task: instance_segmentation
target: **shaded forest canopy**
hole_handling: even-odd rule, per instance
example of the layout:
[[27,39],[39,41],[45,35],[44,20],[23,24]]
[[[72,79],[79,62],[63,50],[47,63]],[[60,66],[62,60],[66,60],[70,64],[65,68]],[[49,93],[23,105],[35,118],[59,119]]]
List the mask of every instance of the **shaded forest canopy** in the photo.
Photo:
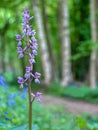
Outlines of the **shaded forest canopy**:
[[[56,80],[60,81],[64,86],[68,85],[71,82],[77,81],[81,81],[87,83],[94,88],[96,85],[98,77],[97,70],[98,66],[97,59],[97,53],[98,44],[97,46],[98,34],[97,30],[98,18],[98,0],[90,0],[92,1],[87,0],[83,1],[84,0],[53,0],[55,1],[49,0],[38,0],[35,6],[34,4],[34,0],[30,1],[22,0],[12,1],[14,0],[4,0],[0,2],[0,58],[0,73],[3,74],[9,72],[15,75],[23,74],[25,69],[26,60],[24,59],[21,61],[17,59],[16,45],[15,36],[17,32],[21,32],[21,27],[20,29],[19,23],[21,23],[21,14],[24,7],[28,7],[30,11],[30,14],[34,16],[32,23],[34,29],[37,30],[37,35],[39,47],[39,54],[37,57],[37,66],[34,66],[34,70],[37,70],[42,73],[42,79],[46,80],[46,82],[52,82]],[[45,55],[47,55],[48,59],[44,59]],[[40,23],[36,23],[39,19]],[[42,27],[39,31],[38,27]],[[43,33],[43,37],[41,37],[41,33]],[[95,56],[95,59],[90,58]],[[96,77],[93,80],[92,77]],[[48,79],[49,77],[50,75],[50,79]],[[34,7],[36,6],[36,9]],[[92,83],[90,83],[93,82],[93,86]]]

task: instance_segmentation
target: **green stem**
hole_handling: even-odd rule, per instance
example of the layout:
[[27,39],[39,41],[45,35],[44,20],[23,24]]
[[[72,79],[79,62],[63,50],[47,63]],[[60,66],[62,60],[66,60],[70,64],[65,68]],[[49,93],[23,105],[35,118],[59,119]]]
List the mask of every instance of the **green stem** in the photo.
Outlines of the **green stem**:
[[[29,130],[32,130],[32,107],[31,94],[31,81],[29,77],[28,82],[28,90],[29,102]],[[28,57],[28,64],[30,67],[29,58],[29,54]],[[28,44],[29,41],[27,36],[27,40],[26,38]]]
[[28,89],[29,101],[29,130],[32,130],[32,107],[31,94],[31,82],[29,77],[28,85]]

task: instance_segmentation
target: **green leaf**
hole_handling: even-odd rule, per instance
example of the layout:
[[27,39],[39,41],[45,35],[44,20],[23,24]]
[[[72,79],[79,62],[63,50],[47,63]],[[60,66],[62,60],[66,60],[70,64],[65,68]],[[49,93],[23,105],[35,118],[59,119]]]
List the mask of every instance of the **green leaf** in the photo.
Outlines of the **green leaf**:
[[[13,130],[27,130],[28,129],[28,125],[26,124],[24,125],[22,125],[18,127],[13,128]],[[37,124],[33,124],[33,125],[32,128],[33,126],[32,130],[40,130]]]
[[7,130],[7,128],[5,124],[4,123],[0,123],[0,130]]

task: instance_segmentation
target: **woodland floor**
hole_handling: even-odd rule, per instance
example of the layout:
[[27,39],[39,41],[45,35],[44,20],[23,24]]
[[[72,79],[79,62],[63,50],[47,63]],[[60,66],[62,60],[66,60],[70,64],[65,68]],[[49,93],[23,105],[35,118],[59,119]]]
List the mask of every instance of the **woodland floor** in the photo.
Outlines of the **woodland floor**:
[[75,100],[66,98],[61,98],[48,95],[43,95],[43,100],[42,104],[47,108],[47,107],[51,109],[53,107],[55,107],[60,106],[64,108],[70,112],[78,114],[87,113],[91,114],[96,115],[98,114],[98,104],[94,104],[86,102],[81,101],[77,100],[79,101]]

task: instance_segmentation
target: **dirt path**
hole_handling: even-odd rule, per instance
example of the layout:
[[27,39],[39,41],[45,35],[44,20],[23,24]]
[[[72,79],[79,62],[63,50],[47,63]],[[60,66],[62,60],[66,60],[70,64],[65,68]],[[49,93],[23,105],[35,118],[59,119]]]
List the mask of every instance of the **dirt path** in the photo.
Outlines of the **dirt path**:
[[42,104],[46,107],[50,107],[51,108],[52,107],[61,106],[68,110],[70,112],[79,114],[82,113],[89,113],[94,115],[98,115],[98,104],[93,104],[81,101],[77,101],[69,99],[64,98],[60,98],[52,96],[43,95],[43,103]]

